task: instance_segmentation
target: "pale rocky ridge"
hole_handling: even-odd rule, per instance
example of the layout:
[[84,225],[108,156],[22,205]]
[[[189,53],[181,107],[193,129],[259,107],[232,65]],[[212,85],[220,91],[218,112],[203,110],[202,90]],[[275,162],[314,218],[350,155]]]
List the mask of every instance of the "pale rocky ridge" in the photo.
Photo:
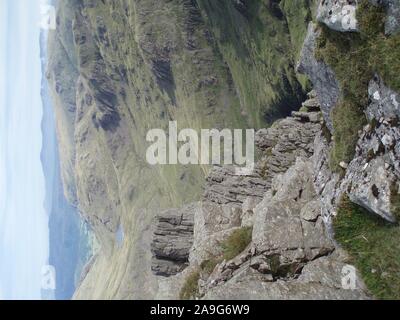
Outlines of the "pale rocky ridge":
[[[178,275],[172,274],[160,281],[162,289],[157,297],[163,299],[177,299],[185,279],[190,273],[199,269],[202,262],[221,255],[220,245],[233,231],[246,226],[253,226],[252,241],[244,252],[232,260],[219,263],[210,275],[202,270],[199,282],[199,294],[204,299],[369,299],[361,279],[357,278],[357,287],[353,290],[345,290],[342,286],[342,272],[347,260],[346,254],[336,246],[325,226],[321,201],[314,185],[314,152],[316,137],[320,134],[322,119],[318,111],[313,112],[294,112],[293,116],[279,121],[272,128],[260,130],[257,134],[257,145],[264,151],[264,155],[257,165],[256,173],[250,177],[233,176],[229,168],[216,168],[211,172],[206,185],[203,199],[196,206],[193,239],[194,243],[189,256],[189,267]],[[312,105],[316,111],[315,95],[306,104]],[[262,196],[258,193],[254,186],[262,186],[263,190]],[[153,246],[157,247],[158,235],[154,235]],[[260,174],[265,169],[267,175]]]

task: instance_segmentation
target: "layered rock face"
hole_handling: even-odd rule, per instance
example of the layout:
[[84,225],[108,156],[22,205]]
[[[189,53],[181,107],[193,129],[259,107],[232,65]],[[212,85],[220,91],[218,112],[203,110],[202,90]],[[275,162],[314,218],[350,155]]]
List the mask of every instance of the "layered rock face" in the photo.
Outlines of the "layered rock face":
[[152,242],[152,249],[153,255],[152,266],[152,270],[156,275],[163,276],[169,276],[174,275],[182,271],[188,266],[190,250],[193,244],[194,222],[194,216],[197,210],[196,205],[194,204],[183,208],[180,210],[168,210],[156,216],[156,228]]

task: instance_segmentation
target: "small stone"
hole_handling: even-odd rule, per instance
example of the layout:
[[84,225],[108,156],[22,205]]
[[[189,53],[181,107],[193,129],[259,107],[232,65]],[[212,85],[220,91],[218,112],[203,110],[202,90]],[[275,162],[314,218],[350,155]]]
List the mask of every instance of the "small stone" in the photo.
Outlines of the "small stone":
[[383,139],[381,139],[384,146],[388,148],[392,147],[394,142],[392,137],[390,135],[386,134],[381,138]]
[[346,162],[342,161],[343,162],[340,162],[339,166],[344,169],[346,169],[344,170],[348,169],[348,164]]
[[321,208],[320,201],[318,200],[314,201],[312,201],[307,203],[302,209],[300,214],[302,219],[306,221],[313,222],[317,221],[318,218],[321,214]]
[[270,274],[266,274],[264,278],[262,280],[265,282],[273,282],[274,280],[273,276]]

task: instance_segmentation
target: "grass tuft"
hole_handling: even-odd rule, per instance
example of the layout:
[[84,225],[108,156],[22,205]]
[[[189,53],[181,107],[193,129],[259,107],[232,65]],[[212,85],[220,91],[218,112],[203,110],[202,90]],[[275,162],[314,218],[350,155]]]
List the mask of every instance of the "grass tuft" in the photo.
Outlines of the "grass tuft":
[[223,259],[228,261],[234,258],[244,251],[251,242],[252,238],[252,227],[245,227],[236,230],[221,244],[223,251]]
[[199,297],[199,290],[198,283],[200,279],[200,272],[201,271],[197,270],[188,275],[188,276],[180,292],[179,296],[181,300],[190,300],[195,299]]
[[217,265],[223,261],[223,259],[217,257],[213,257],[213,258],[203,261],[200,266],[201,270],[207,274],[208,275],[210,275],[214,270]]
[[390,194],[391,210],[398,221],[400,220],[400,198],[399,187],[397,183],[393,183],[390,189]]
[[334,221],[335,238],[351,256],[351,261],[358,269],[371,294],[380,299],[400,299],[400,227],[389,223],[377,216],[373,215],[344,197],[341,202],[338,209],[338,214]]

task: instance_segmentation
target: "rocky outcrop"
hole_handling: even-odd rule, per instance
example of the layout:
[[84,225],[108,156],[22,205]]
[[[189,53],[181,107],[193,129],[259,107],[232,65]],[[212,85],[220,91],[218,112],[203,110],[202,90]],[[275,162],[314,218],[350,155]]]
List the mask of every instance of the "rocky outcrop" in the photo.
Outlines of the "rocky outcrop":
[[338,102],[340,97],[340,91],[339,84],[332,69],[324,62],[317,59],[315,55],[316,46],[316,42],[320,33],[314,23],[310,23],[299,62],[297,68],[298,72],[305,74],[309,77],[313,84],[321,105],[321,110],[327,126],[332,133],[333,131],[333,126],[331,118],[331,112]]
[[[384,218],[394,223],[396,214],[394,204],[398,196],[398,172],[396,168],[398,161],[396,152],[398,129],[397,120],[399,116],[399,95],[384,84],[381,76],[377,75],[370,81],[368,89],[369,103],[365,107],[365,113],[370,125],[366,127],[360,135],[356,150],[356,155],[350,164],[344,162],[340,164],[345,173],[342,177],[332,172],[329,163],[331,145],[330,138],[321,134],[317,136],[314,149],[314,185],[322,203],[323,215],[329,227],[329,222],[336,214],[336,208],[343,195],[347,194],[351,201]],[[332,70],[322,61],[318,61],[315,57],[315,47],[319,32],[311,23],[299,63],[298,70],[307,74],[313,83],[316,91],[321,102],[321,106],[326,124],[331,133],[335,134],[331,118],[331,113],[341,96],[338,83]],[[357,29],[348,30],[341,27],[340,23],[344,17],[340,14],[348,15],[356,12],[357,3],[353,1],[324,1],[320,2],[318,13],[318,20],[337,32],[357,31]],[[390,1],[376,1],[372,4],[386,6],[388,13],[387,21],[394,21],[393,12],[396,6]],[[392,15],[388,14],[391,9]]]
[[[321,0],[317,10],[317,20],[322,23],[323,23],[331,29],[340,32],[359,32],[357,17],[358,3],[356,0]],[[369,0],[369,2],[376,6],[383,6],[386,11],[386,16],[385,31],[386,35],[393,35],[400,31],[400,3],[396,0]]]
[[317,20],[322,23],[323,23],[333,30],[341,32],[353,32],[358,31],[357,26],[357,20],[356,16],[357,2],[356,0],[321,0],[317,10]]
[[369,83],[370,104],[365,108],[365,113],[370,123],[360,133],[360,137],[356,147],[356,154],[353,160],[345,166],[345,172],[343,180],[338,173],[333,173],[329,167],[329,160],[330,144],[322,134],[317,136],[315,143],[314,164],[314,184],[321,201],[323,209],[323,215],[328,223],[336,214],[336,209],[342,195],[347,194],[351,201],[391,222],[395,222],[398,215],[397,209],[395,205],[399,192],[398,182],[400,181],[399,170],[399,134],[398,121],[399,115],[398,94],[384,85],[381,77],[377,76]]
[[341,192],[339,187],[341,179],[339,174],[332,172],[329,165],[330,153],[330,149],[331,145],[327,138],[321,132],[316,137],[315,141],[314,154],[312,158],[313,166],[314,186],[320,200],[322,211],[322,215],[326,223],[329,232],[331,232],[331,220],[336,214],[337,203],[340,199]]
[[[254,175],[245,177],[234,175],[234,168],[224,167],[217,167],[210,173],[200,205],[194,209],[194,241],[189,257],[189,264],[184,271],[169,278],[162,277],[159,282],[162,294],[158,298],[175,298],[169,292],[180,291],[187,277],[199,271],[198,295],[205,299],[367,299],[368,295],[356,272],[354,286],[351,291],[343,286],[344,269],[353,268],[346,263],[346,254],[336,247],[326,228],[324,216],[326,210],[321,201],[321,189],[316,189],[324,179],[315,177],[315,165],[322,160],[322,151],[313,149],[321,130],[321,115],[317,110],[316,98],[313,94],[311,99],[305,103],[313,107],[314,112],[294,112],[292,116],[277,122],[270,129],[264,129],[257,133],[257,145],[264,154],[262,158],[257,164]],[[251,241],[244,251],[229,261],[220,258],[224,251],[221,245],[235,231],[248,226],[252,227]],[[265,175],[260,174],[265,163],[270,164],[265,169]],[[204,269],[203,263],[210,264],[212,269]],[[162,232],[154,238],[164,237]]]
[[172,209],[161,213],[155,217],[156,225],[152,242],[152,251],[153,255],[152,264],[152,271],[159,276],[172,276],[182,271],[188,266],[190,249],[193,245],[194,223],[194,215],[197,210],[197,204],[192,204],[180,209]]
[[387,120],[382,119],[377,122],[376,129],[369,125],[365,127],[357,145],[356,156],[349,165],[344,179],[341,188],[347,191],[351,201],[358,204],[372,212],[391,222],[395,222],[399,215],[398,208],[393,205],[399,196],[400,166],[400,146],[399,142],[400,136],[400,131],[397,125],[397,119]]
[[368,298],[360,278],[356,280],[356,287],[351,290],[345,290],[342,283],[343,271],[346,266],[345,259],[340,250],[335,251],[335,246],[327,235],[321,216],[321,208],[313,185],[312,164],[310,160],[298,158],[295,165],[288,170],[285,174],[277,176],[274,180],[272,189],[267,192],[263,200],[256,208],[252,242],[248,249],[233,260],[224,262],[218,266],[206,281],[200,284],[205,299],[364,299]]
[[269,188],[273,179],[277,174],[283,173],[293,165],[297,157],[310,157],[314,151],[314,140],[316,135],[321,129],[321,121],[322,119],[320,111],[316,112],[293,112],[291,117],[277,121],[271,128],[261,130],[257,132],[255,142],[258,148],[263,151],[263,156],[257,165]]
[[369,99],[370,102],[365,111],[367,117],[369,121],[379,121],[383,118],[384,119],[391,119],[400,118],[400,94],[392,90],[384,84],[383,80],[377,75],[370,81],[368,89]]

